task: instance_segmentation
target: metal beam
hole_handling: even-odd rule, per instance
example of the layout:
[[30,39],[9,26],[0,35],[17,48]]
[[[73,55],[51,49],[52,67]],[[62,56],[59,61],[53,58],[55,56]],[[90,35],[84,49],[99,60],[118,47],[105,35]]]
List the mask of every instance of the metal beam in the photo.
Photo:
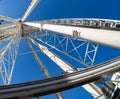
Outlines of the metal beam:
[[77,86],[92,82],[105,77],[106,76],[112,73],[116,72],[120,70],[120,57],[117,58],[107,62],[105,62],[94,67],[89,68],[84,70],[73,73],[68,74],[56,77],[50,78],[43,80],[35,81],[19,84],[12,85],[8,86],[1,86],[0,89],[0,98],[2,99],[15,98],[19,98],[19,95],[23,96],[27,96],[34,97],[39,95],[40,96],[52,93],[58,92],[64,90],[69,89],[73,87],[77,87]]
[[[50,78],[50,76],[46,67],[45,67],[40,59],[37,54],[34,50],[34,49],[28,40],[30,39],[26,38],[26,41],[34,56],[36,60],[43,72],[46,78]],[[55,94],[57,98],[58,99],[63,99],[63,95],[62,97],[61,93],[57,92],[59,93],[55,93]]]
[[97,43],[108,46],[113,47],[120,49],[120,31],[108,30],[102,29],[90,28],[82,27],[68,26],[58,25],[46,24],[42,23],[44,24],[38,23],[27,22],[23,24],[31,26],[36,27],[37,27],[42,30],[46,30],[55,32],[60,33],[64,35],[67,35],[77,38],[88,40],[88,41]]
[[[31,34],[33,33],[27,32],[30,33],[30,36],[34,37],[36,40],[40,42],[45,44],[45,46],[48,46],[63,54],[76,61],[83,65],[88,67],[89,66],[91,65],[91,67],[94,63],[95,58],[98,47],[98,44],[94,44],[90,42],[84,41],[86,40],[77,39],[66,36],[56,33],[56,34],[52,32],[48,31],[38,31],[38,32]],[[71,53],[75,53],[73,55],[69,54]],[[83,54],[84,56],[81,55]],[[77,40],[77,44],[76,42]],[[77,55],[74,55],[75,54]]]
[[38,47],[39,47],[42,52],[46,55],[59,66],[60,66],[60,68],[64,70],[66,72],[74,72],[75,71],[72,66],[68,65],[68,63],[67,63],[61,59],[56,55],[54,55],[56,54],[48,50],[48,48],[40,44],[30,37],[29,38],[28,36],[29,40],[31,40],[33,44],[34,44]]
[[18,23],[18,21],[19,20],[8,17],[0,15],[0,20],[3,20],[14,23]]
[[[34,38],[28,37],[28,39],[32,41],[34,45],[35,44],[38,48],[39,47],[42,52],[46,55],[61,68],[66,72],[70,73],[76,71],[76,69],[71,66],[69,65],[71,64],[66,63],[64,59],[64,61],[54,53],[48,50],[48,48],[40,44],[33,39]],[[102,94],[103,94],[100,88],[95,85],[94,83],[90,83],[90,84],[83,85],[82,87],[90,93],[94,98],[98,97]]]
[[32,1],[24,15],[22,19],[21,20],[21,21],[25,21],[29,15],[39,2],[41,0],[32,0]]

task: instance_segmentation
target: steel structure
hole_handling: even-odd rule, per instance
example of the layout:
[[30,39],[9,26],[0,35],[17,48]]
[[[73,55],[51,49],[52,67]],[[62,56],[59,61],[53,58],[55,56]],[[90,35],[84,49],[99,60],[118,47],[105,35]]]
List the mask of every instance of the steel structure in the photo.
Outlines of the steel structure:
[[[64,99],[60,92],[64,90],[79,86],[81,86],[89,92],[94,98],[99,99],[103,99],[117,97],[116,99],[120,97],[120,57],[108,61],[100,64],[94,65],[94,63],[96,56],[99,44],[120,49],[120,20],[96,19],[90,18],[60,19],[56,19],[40,21],[30,22],[25,22],[26,19],[38,3],[41,0],[33,0],[21,20],[14,19],[4,16],[0,16],[0,20],[12,22],[12,24],[4,25],[0,25],[0,69],[1,79],[6,86],[0,86],[0,99],[17,98],[29,98],[34,97],[38,98],[43,95],[54,93],[58,99]],[[20,84],[10,85],[10,83],[14,68],[14,66],[21,37],[24,37],[41,69],[45,75],[46,79],[38,81],[28,82]],[[33,44],[38,47],[43,54],[44,54],[60,67],[65,73],[57,77],[50,77],[47,69],[42,62],[32,46]],[[112,78],[108,80],[110,81],[105,82],[103,89],[102,89],[96,85],[100,83],[107,77],[109,76]],[[69,59],[79,63],[82,67],[77,68],[68,60]]]

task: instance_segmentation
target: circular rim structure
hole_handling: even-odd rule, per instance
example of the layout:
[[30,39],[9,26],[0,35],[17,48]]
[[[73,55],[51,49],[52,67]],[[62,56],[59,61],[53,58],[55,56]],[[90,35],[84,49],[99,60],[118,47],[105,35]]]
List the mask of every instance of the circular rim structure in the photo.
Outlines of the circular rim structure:
[[0,87],[0,98],[3,99],[14,98],[25,97],[29,96],[30,97],[35,97],[39,96],[53,93],[58,92],[75,87],[89,83],[99,80],[112,73],[116,72],[120,70],[120,57],[119,57],[112,60],[98,65],[99,66],[92,67],[79,71],[78,71],[71,73],[56,77],[46,79],[37,81],[30,82],[18,84],[3,86]]
[[[0,16],[0,24],[3,20],[14,23],[12,24],[4,25],[0,25],[0,38],[0,42],[2,46],[0,52],[0,72],[3,82],[6,86],[0,86],[0,99],[7,99],[33,97],[37,97],[49,94],[54,93],[58,99],[63,99],[62,95],[61,95],[60,91],[66,90],[74,87],[81,86],[87,90],[93,97],[98,99],[99,97],[103,96],[104,99],[106,97],[111,98],[117,95],[117,91],[120,87],[120,83],[115,81],[119,79],[120,75],[119,70],[120,72],[120,56],[112,60],[99,64],[95,66],[94,63],[96,56],[98,45],[99,44],[115,48],[120,49],[120,21],[118,20],[101,19],[89,18],[80,18],[58,19],[46,20],[42,21],[30,22],[26,22],[27,18],[39,2],[41,0],[32,0],[28,8],[25,13],[21,19],[15,19],[8,17],[4,16]],[[14,68],[16,58],[21,37],[25,38],[26,41],[30,49],[42,71],[46,78],[46,79],[28,82],[18,84],[8,85],[10,84]],[[46,67],[45,67],[37,53],[32,46],[31,43],[39,48],[39,50],[60,67],[65,73],[60,76],[51,77]],[[97,86],[97,84],[101,83],[104,78],[110,76],[111,78],[107,83],[106,81],[102,89]],[[80,69],[72,66],[74,66],[67,58],[79,63],[81,67]],[[81,68],[85,66],[85,69]]]
[[[32,22],[25,22],[19,23],[12,25],[7,25],[5,26],[6,28],[1,27],[1,30],[5,30],[1,36],[2,37],[1,42],[11,39],[7,47],[3,48],[1,59],[3,57],[10,46],[14,45],[14,43],[19,40],[22,32],[22,36],[26,38],[27,43],[32,51],[33,54],[36,59],[42,70],[46,76],[47,79],[38,81],[29,82],[21,84],[18,84],[6,86],[1,86],[0,89],[0,97],[1,99],[25,97],[35,97],[52,93],[58,92],[75,87],[79,86],[80,85],[88,84],[95,81],[100,80],[109,75],[113,73],[118,72],[120,71],[120,57],[99,65],[97,66],[89,67],[85,69],[78,71],[71,66],[54,53],[52,52],[43,43],[48,41],[43,41],[39,39],[42,43],[38,42],[38,41],[35,37],[39,36],[41,37],[46,36],[44,32],[41,34],[36,32],[49,31],[55,32],[56,31],[59,33],[56,36],[60,34],[67,36],[67,38],[72,36],[74,40],[75,39],[78,40],[82,38],[82,33],[82,31],[84,35],[86,33],[84,31],[88,29],[89,31],[91,30],[94,32],[101,33],[100,29],[101,30],[102,30],[109,33],[106,35],[116,34],[115,39],[112,41],[116,40],[119,41],[119,37],[117,40],[116,37],[120,34],[119,32],[120,28],[116,27],[119,23],[119,21],[108,20],[98,19],[62,19],[56,20],[57,19],[53,20],[37,22],[30,23]],[[46,68],[40,60],[30,43],[29,41],[30,41],[41,49],[41,51],[45,54],[61,67],[65,72],[69,73],[58,77],[56,77],[50,78],[50,76]],[[106,41],[103,43],[101,42],[105,40],[104,37],[102,40],[96,41],[96,38],[92,41],[91,38],[87,38],[88,40],[89,41],[95,42],[106,45],[119,48],[119,45],[114,45],[115,43],[108,42]],[[55,46],[48,44],[51,47],[56,49],[54,50],[58,50]],[[13,32],[11,35],[11,31],[13,31],[13,29],[16,29],[17,33]],[[86,66],[90,66],[84,62],[86,61],[82,62],[81,63]],[[65,35],[66,31],[71,34],[66,34]],[[81,46],[87,43],[84,43],[79,46]],[[65,30],[62,31],[63,26]],[[65,41],[64,40],[64,39],[60,41],[59,42]],[[67,39],[66,41],[66,45],[68,43]],[[92,46],[96,49],[98,47]],[[79,47],[74,47],[74,49],[76,49]],[[104,24],[108,24],[109,22],[109,26]],[[9,30],[6,35],[6,30],[8,31]],[[97,49],[94,53],[96,54]],[[56,27],[56,29],[54,28],[51,27]],[[100,35],[97,39],[99,39]],[[72,45],[74,45],[73,43],[72,41]],[[94,58],[92,61],[94,62]],[[72,30],[76,29],[75,30],[75,31]],[[19,45],[18,42],[17,45]],[[17,49],[14,47],[13,47],[13,48]],[[78,50],[74,50],[77,51],[79,51]],[[18,55],[15,53],[14,53],[14,54]],[[80,28],[80,33],[79,31]],[[53,59],[51,58],[54,57]]]

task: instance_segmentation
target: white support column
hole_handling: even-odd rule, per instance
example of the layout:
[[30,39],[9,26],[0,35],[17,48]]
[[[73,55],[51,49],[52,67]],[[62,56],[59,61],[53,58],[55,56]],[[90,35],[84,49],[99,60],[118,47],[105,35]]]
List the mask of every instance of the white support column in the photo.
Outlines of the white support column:
[[64,35],[68,35],[73,37],[78,38],[84,39],[89,41],[101,44],[113,47],[120,49],[120,31],[109,30],[101,29],[89,28],[81,27],[69,26],[57,25],[47,24],[33,23],[27,22],[23,24],[36,27],[38,27],[43,30],[47,30],[63,34]]
[[73,67],[72,67],[66,63],[66,62],[61,59],[56,55],[52,52],[48,50],[48,48],[38,43],[34,40],[32,38],[28,38],[32,41],[32,43],[38,46],[45,55],[46,55],[59,66],[61,67],[59,68],[61,68],[66,72],[73,72],[74,71]]
[[29,15],[39,2],[41,0],[32,0],[32,1],[24,15],[22,19],[20,20],[25,21],[26,19]]
[[[40,48],[43,52],[45,55],[46,55],[54,62],[59,66],[61,67],[59,68],[61,68],[66,72],[70,73],[76,70],[67,63],[60,58],[52,52],[48,50],[48,48],[40,44],[30,37],[28,37],[33,43],[34,44]],[[88,84],[81,86],[90,93],[94,98],[99,97],[102,93],[101,89],[94,84],[95,83],[92,83]]]

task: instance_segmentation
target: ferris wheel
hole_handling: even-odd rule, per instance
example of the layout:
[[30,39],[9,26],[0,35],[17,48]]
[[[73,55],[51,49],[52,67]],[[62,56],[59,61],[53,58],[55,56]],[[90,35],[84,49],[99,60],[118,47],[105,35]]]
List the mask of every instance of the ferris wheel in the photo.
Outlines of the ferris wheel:
[[[39,21],[30,22],[26,22],[27,18],[39,2],[41,0],[32,0],[32,1],[28,8],[23,17],[19,20],[4,16],[0,15],[0,23],[7,21],[13,24],[0,25],[0,71],[1,81],[4,85],[0,87],[0,99],[6,99],[11,98],[9,99],[24,98],[35,98],[39,99],[40,97],[45,95],[54,93],[57,99],[63,99],[64,97],[61,93],[62,91],[76,87],[82,86],[85,90],[89,92],[95,99],[115,99],[113,98],[120,99],[120,58],[119,56],[113,59],[98,64],[94,64],[99,45],[103,45],[111,47],[116,49],[120,49],[120,21],[118,20],[101,19],[89,18],[73,18],[55,19]],[[18,52],[19,45],[21,38],[25,38],[26,42],[30,48],[31,52],[39,65],[42,71],[46,78],[46,79],[16,84],[11,85],[10,83],[14,70],[15,62]],[[55,77],[51,77],[47,69],[47,68],[41,60],[38,54],[39,51],[56,64],[64,71],[61,75]],[[34,47],[35,45],[40,51],[35,50]],[[74,66],[76,61],[79,66]],[[102,87],[98,85],[101,83]],[[54,72],[58,72],[55,69]]]

